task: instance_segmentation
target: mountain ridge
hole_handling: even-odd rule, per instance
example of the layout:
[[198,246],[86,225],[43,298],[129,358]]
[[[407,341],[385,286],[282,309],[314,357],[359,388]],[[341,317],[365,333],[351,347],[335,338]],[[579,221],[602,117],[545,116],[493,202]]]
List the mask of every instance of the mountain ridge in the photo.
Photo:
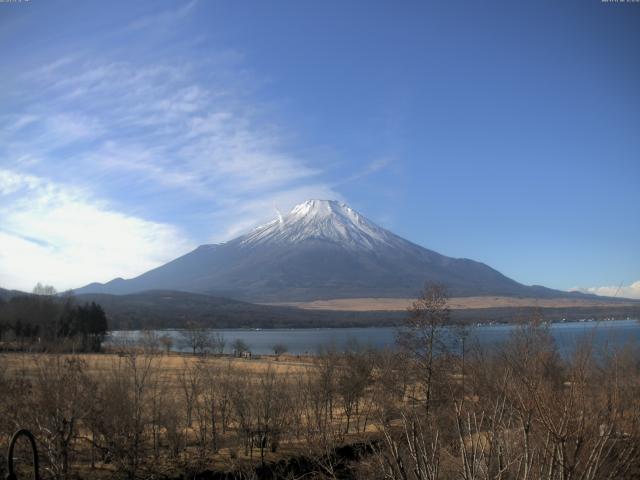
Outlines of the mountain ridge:
[[118,278],[104,284],[93,283],[76,290],[77,293],[127,294],[149,290],[166,289],[223,296],[252,302],[299,301],[357,297],[416,297],[426,282],[437,282],[447,286],[452,296],[500,295],[506,296],[575,297],[583,294],[558,291],[539,286],[526,286],[509,278],[486,264],[469,259],[448,257],[413,243],[377,225],[344,203],[331,200],[310,200],[294,207],[286,216],[282,215],[244,235],[220,244],[202,245],[188,253],[132,279]]

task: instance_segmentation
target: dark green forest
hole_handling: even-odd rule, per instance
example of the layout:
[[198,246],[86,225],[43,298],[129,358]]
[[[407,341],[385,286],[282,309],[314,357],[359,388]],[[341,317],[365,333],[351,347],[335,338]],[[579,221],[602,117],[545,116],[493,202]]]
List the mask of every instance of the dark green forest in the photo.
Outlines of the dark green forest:
[[15,349],[34,348],[43,350],[60,349],[90,352],[99,351],[104,337],[109,328],[106,314],[102,307],[94,302],[79,303],[73,296],[67,295],[60,297],[52,295],[23,294],[5,298],[0,297],[0,339],[2,347]]

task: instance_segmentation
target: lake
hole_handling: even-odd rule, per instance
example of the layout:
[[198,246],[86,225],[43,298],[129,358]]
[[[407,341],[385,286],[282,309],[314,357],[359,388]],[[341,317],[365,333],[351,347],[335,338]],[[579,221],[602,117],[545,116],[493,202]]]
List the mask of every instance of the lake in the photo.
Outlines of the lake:
[[[371,327],[365,328],[282,329],[251,330],[247,329],[211,329],[210,331],[222,334],[226,342],[226,351],[230,352],[230,345],[237,339],[243,340],[250,348],[253,354],[273,354],[272,348],[274,344],[285,344],[290,354],[316,354],[321,347],[333,345],[338,349],[343,349],[351,342],[356,341],[360,345],[378,348],[392,347],[395,343],[397,329],[393,327]],[[565,322],[551,324],[549,328],[560,352],[565,355],[570,354],[582,340],[592,339],[597,348],[607,346],[613,348],[622,347],[628,344],[640,345],[640,322],[633,319],[626,320]],[[479,344],[483,346],[495,345],[506,341],[517,326],[501,324],[499,325],[485,325],[472,327],[468,329],[467,345]],[[125,342],[129,344],[138,344],[144,334],[140,331],[113,331],[106,338],[105,345],[114,345]],[[173,351],[189,351],[180,330],[156,330],[157,335],[167,335],[173,338]]]

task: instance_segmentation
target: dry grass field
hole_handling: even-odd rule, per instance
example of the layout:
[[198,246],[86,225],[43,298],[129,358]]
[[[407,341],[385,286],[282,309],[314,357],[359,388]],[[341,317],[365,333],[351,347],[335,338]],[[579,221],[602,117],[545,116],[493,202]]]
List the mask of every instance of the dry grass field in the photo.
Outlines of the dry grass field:
[[[9,420],[0,434],[0,448],[4,451],[9,434],[16,429],[26,427],[33,430],[46,453],[60,448],[56,431],[70,423],[74,425],[73,460],[67,468],[83,478],[119,478],[124,476],[171,478],[191,469],[229,471],[247,470],[262,462],[272,462],[298,456],[321,455],[328,445],[355,441],[376,428],[365,421],[361,428],[354,420],[357,415],[349,413],[351,426],[345,430],[342,404],[335,398],[327,411],[326,399],[317,398],[322,404],[317,418],[311,419],[310,404],[302,405],[302,396],[311,401],[321,365],[313,358],[288,355],[255,357],[248,359],[225,356],[200,356],[171,353],[130,351],[117,353],[84,354],[11,352],[0,353],[0,386],[8,387],[0,403]],[[57,478],[63,478],[60,458],[53,458],[51,469]],[[132,449],[137,450],[134,468],[128,455]],[[269,439],[261,448],[262,435]],[[333,371],[336,365],[323,366]],[[121,457],[119,461],[110,460],[116,456]]]
[[[308,368],[313,366],[312,358],[306,357],[282,355],[277,360],[275,356],[269,355],[245,359],[226,356],[220,357],[212,356],[206,357],[172,352],[171,354],[155,354],[151,355],[139,354],[139,360],[143,363],[147,360],[151,360],[156,368],[161,370],[167,379],[176,379],[183,370],[200,364],[212,369],[231,368],[236,372],[247,374],[261,374],[270,369],[278,374],[287,375],[293,375],[303,373]],[[86,354],[62,354],[22,353],[13,352],[9,353],[0,353],[0,363],[8,374],[18,373],[32,375],[38,369],[38,362],[42,362],[45,357],[56,357],[62,360],[66,359],[79,358],[86,362],[86,373],[97,376],[105,374],[128,358],[124,355],[116,353]]]
[[[637,479],[640,472],[640,351],[633,345],[621,351],[599,350],[584,344],[569,358],[560,357],[546,326],[535,322],[521,326],[500,351],[473,349],[462,355],[441,350],[439,316],[432,313],[442,306],[435,297],[431,313],[410,317],[408,336],[401,339],[397,351],[352,350],[344,352],[328,351],[312,357],[283,356],[246,359],[225,357],[166,354],[159,349],[76,355],[47,353],[0,353],[0,452],[5,451],[10,434],[19,428],[29,428],[37,438],[43,465],[43,479],[182,479],[189,478],[417,480],[497,479],[530,480],[543,470],[549,480]],[[339,457],[336,452],[355,448],[357,444],[368,447],[366,457]],[[234,477],[214,476],[213,472],[234,472]]]
[[[449,307],[453,310],[492,308],[523,308],[527,307],[550,308],[629,306],[637,305],[637,302],[619,300],[615,301],[594,299],[546,299],[491,296],[478,296],[476,297],[455,297],[449,299]],[[304,302],[272,303],[269,305],[290,306],[312,310],[355,311],[406,311],[416,299],[408,298],[351,298],[349,299],[333,299]]]

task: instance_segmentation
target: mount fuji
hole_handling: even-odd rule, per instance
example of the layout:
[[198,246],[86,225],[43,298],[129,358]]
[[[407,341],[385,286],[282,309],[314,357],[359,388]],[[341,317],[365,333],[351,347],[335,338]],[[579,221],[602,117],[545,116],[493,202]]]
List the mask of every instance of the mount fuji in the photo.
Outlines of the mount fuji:
[[294,207],[289,214],[277,218],[247,234],[221,244],[203,245],[183,256],[134,278],[126,280],[118,278],[104,284],[96,283],[77,289],[76,293],[128,294],[150,290],[174,290],[223,296],[256,302],[281,302],[364,297],[410,298],[416,296],[426,282],[436,282],[446,285],[451,296],[510,296],[548,298],[574,296],[568,293],[537,286],[526,286],[511,279],[485,264],[468,259],[448,257],[410,242],[377,225],[341,202],[325,200],[310,200]]

